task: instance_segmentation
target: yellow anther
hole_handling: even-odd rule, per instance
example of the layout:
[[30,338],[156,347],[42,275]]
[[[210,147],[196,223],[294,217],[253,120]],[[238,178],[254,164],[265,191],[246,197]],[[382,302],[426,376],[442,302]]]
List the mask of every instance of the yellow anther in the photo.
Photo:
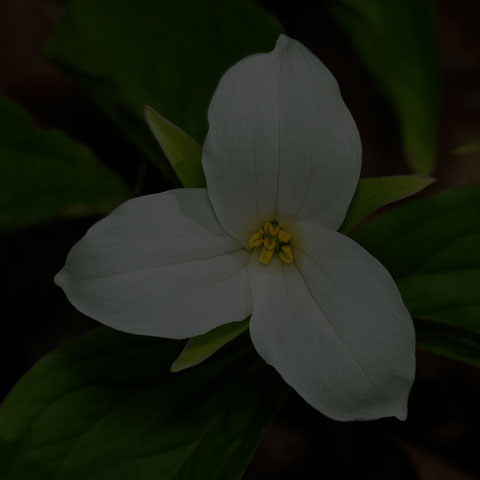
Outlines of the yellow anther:
[[277,236],[280,242],[285,243],[289,242],[292,236],[289,232],[285,230],[279,229],[278,235]]
[[267,249],[264,247],[262,247],[262,250],[260,256],[260,262],[266,265],[270,262],[272,258],[275,251],[274,249]]
[[266,265],[270,262],[276,252],[277,252],[282,262],[289,264],[293,262],[293,251],[290,242],[292,236],[288,231],[281,228],[276,221],[275,221],[265,223],[262,229],[260,229],[251,236],[249,243],[250,248],[261,247],[260,262]]
[[279,254],[280,259],[285,263],[292,263],[293,261],[293,256],[292,247],[289,245],[283,245]]
[[268,250],[275,249],[277,243],[275,237],[269,236],[267,236],[264,240],[264,245]]
[[262,245],[263,243],[263,239],[264,231],[260,229],[256,233],[252,235],[249,241],[249,244],[250,248],[254,248]]

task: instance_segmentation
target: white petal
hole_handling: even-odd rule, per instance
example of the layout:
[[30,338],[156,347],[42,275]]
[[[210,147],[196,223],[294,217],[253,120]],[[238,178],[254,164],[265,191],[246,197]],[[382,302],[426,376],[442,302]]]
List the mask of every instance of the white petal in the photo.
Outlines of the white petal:
[[358,245],[347,237],[320,227],[313,226],[301,232],[309,235],[302,238],[302,251],[295,247],[295,264],[285,265],[278,261],[268,269],[253,260],[250,264],[253,305],[253,313],[250,325],[252,340],[257,350],[307,402],[329,417],[342,421],[374,419],[389,416],[405,419],[407,414],[407,400],[414,376],[415,364],[415,336],[411,318],[403,304],[395,284],[383,266]]
[[159,194],[144,196],[126,202],[104,219],[93,226],[69,253],[65,267],[55,278],[56,283],[62,287],[72,304],[83,313],[113,328],[132,333],[171,338],[184,338],[201,334],[225,323],[243,320],[251,313],[251,305],[248,278],[248,253],[229,235],[219,225],[204,189],[179,189]]
[[250,236],[263,222],[275,219],[288,225],[292,218],[307,219],[335,229],[341,225],[357,184],[361,163],[361,147],[357,128],[341,97],[337,82],[320,60],[301,44],[281,35],[273,52],[248,57],[235,65],[222,78],[212,99],[209,110],[209,130],[203,149],[203,164],[206,176],[209,195],[218,217],[225,229],[245,244]]

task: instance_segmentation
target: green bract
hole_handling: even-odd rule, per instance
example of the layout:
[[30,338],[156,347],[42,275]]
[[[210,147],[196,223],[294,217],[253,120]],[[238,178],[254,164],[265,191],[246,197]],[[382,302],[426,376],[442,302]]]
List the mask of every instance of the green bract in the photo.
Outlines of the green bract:
[[360,179],[357,188],[342,225],[338,231],[348,232],[369,215],[378,209],[388,204],[408,197],[422,190],[434,182],[433,178],[416,175],[401,175],[397,176],[392,176]]
[[241,322],[234,322],[222,325],[200,336],[194,337],[189,340],[180,354],[171,367],[172,372],[177,372],[193,366],[197,365],[205,360],[226,344],[248,329],[249,323],[249,318]]
[[145,107],[145,116],[149,126],[160,145],[167,159],[184,187],[191,188],[198,187],[202,188],[205,187],[205,179],[201,163],[201,146],[183,131],[174,125],[150,107]]

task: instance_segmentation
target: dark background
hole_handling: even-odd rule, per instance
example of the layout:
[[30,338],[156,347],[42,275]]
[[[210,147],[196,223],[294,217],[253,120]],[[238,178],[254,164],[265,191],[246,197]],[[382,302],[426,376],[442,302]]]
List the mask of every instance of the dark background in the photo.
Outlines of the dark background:
[[[324,418],[293,393],[284,410],[270,429],[246,475],[249,480],[365,477],[375,479],[459,479],[480,478],[479,443],[480,415],[480,374],[474,367],[419,351],[416,381],[411,394],[409,418],[405,423],[390,419],[364,423],[337,423]],[[23,373],[41,356],[97,324],[76,311],[53,283],[53,276],[62,266],[69,249],[97,218],[47,224],[1,237],[2,301],[2,330],[0,338],[0,398],[4,396]],[[44,42],[62,14],[62,0],[0,0],[0,94],[9,96],[27,109],[41,126],[59,128],[78,140],[89,144],[100,158],[118,172],[134,187],[143,155],[126,142],[65,75],[41,56]],[[428,192],[480,181],[480,154],[452,155],[454,148],[480,139],[480,3],[476,0],[436,1],[438,21],[438,42],[441,71],[441,103],[439,125],[439,163],[434,175],[438,181]],[[306,1],[289,2],[261,1],[281,21],[289,35],[303,42],[328,66],[339,82],[343,96],[358,125],[363,143],[363,176],[410,173],[404,161],[395,117],[358,59],[344,34],[320,5],[313,6]],[[167,189],[171,186],[152,167],[148,166],[141,194]]]

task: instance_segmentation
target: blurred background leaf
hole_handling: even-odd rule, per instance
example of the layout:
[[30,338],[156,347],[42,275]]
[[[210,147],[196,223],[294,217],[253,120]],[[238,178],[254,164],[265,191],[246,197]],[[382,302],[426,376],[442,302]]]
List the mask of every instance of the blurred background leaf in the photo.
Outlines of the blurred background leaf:
[[415,326],[417,346],[425,350],[428,350],[443,356],[466,362],[474,365],[480,368],[480,334],[466,329],[453,326],[440,324],[429,320],[414,319]]
[[476,153],[480,153],[480,142],[473,142],[462,146],[458,148],[453,151],[454,154],[461,154]]
[[[444,191],[425,198],[413,200],[381,215],[360,227],[352,236],[386,266],[395,279],[406,305],[414,318],[431,321],[428,325],[430,333],[435,324],[439,324],[438,345],[433,338],[425,339],[425,328],[422,339],[423,345],[438,353],[443,352],[450,357],[459,344],[457,340],[462,331],[465,339],[473,338],[469,345],[472,355],[469,361],[478,365],[480,358],[478,339],[472,332],[480,335],[480,296],[479,292],[480,278],[480,185],[471,185]],[[454,334],[450,346],[445,325],[450,325]]]
[[126,334],[101,327],[40,360],[16,385],[0,409],[0,457],[9,462],[1,466],[8,480],[52,480],[106,480],[124,478],[139,480],[163,479],[230,480],[240,479],[268,425],[284,402],[289,389],[272,368],[266,365],[252,350],[249,339],[238,338],[213,359],[193,370],[172,374],[167,369],[181,348],[181,342]]
[[58,25],[47,46],[47,55],[67,70],[98,106],[161,170],[170,180],[178,182],[172,169],[161,152],[144,120],[144,105],[150,106],[202,144],[207,130],[207,106],[220,78],[229,67],[248,54],[271,50],[282,29],[279,23],[259,5],[249,0],[183,0],[173,1],[145,0],[68,0],[64,18]]
[[47,131],[36,128],[31,118],[22,108],[5,98],[0,97],[0,231],[32,226],[41,222],[60,217],[76,217],[108,212],[130,196],[128,188],[121,178],[100,163],[89,149],[58,131],[51,130]]
[[429,174],[435,169],[437,152],[437,132],[439,89],[438,56],[436,44],[436,23],[432,0],[396,0],[392,1],[376,0],[365,1],[359,0],[326,0],[326,4],[334,17],[344,29],[359,57],[374,79],[379,89],[385,94],[396,114],[398,119],[407,161],[413,171],[423,174]]

